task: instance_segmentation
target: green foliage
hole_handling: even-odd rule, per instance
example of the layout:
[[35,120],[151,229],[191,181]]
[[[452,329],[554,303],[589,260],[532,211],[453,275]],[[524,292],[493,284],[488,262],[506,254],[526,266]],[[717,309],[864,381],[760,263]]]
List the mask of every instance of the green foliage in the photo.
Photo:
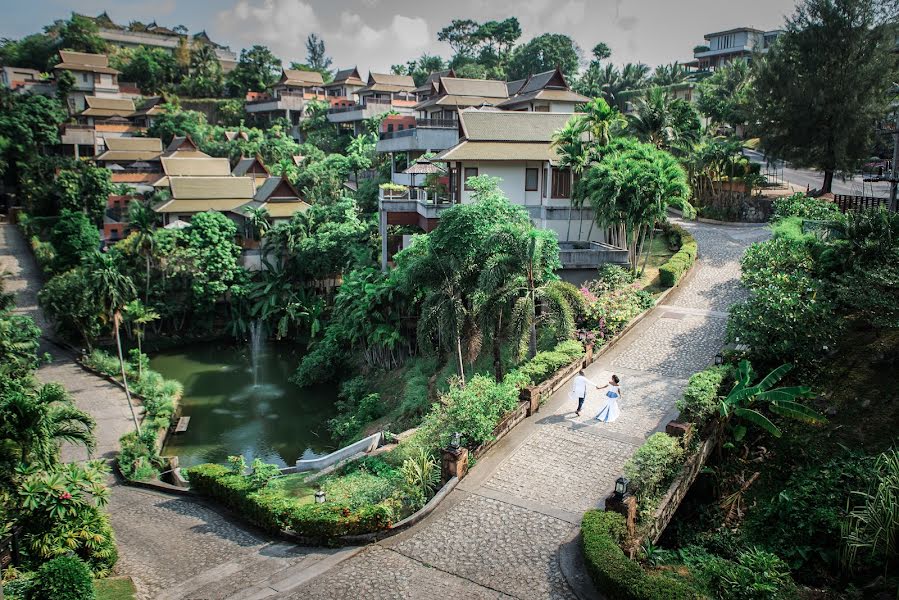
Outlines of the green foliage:
[[843,523],[842,536],[842,559],[844,564],[851,568],[855,567],[866,558],[881,566],[886,574],[899,556],[899,449],[893,448],[878,456],[875,462],[872,480],[867,491],[856,492],[858,505],[849,512],[848,519]]
[[699,96],[697,100],[697,106],[703,115],[707,117],[716,125],[728,125],[732,127],[744,124],[749,120],[753,94],[752,77],[751,69],[748,63],[743,61],[732,61],[720,68],[715,69],[714,73],[699,84]]
[[[796,166],[821,169],[827,176],[821,191],[830,192],[830,180],[835,170],[852,172],[870,153],[873,130],[869,124],[886,114],[897,66],[894,29],[882,20],[887,18],[887,10],[878,10],[879,4],[872,0],[853,0],[849,2],[836,2],[832,0],[805,0],[787,21],[785,31],[757,65],[752,120],[762,134],[762,144],[768,154],[778,156]],[[836,39],[841,40],[834,52],[820,52],[822,45]],[[843,66],[850,63],[860,66],[847,72]],[[810,105],[806,100],[813,95],[818,101]]]
[[63,209],[58,222],[53,228],[51,235],[51,241],[56,253],[56,260],[54,266],[54,270],[61,273],[84,262],[86,258],[98,250],[100,246],[100,237],[97,229],[84,213]]
[[609,266],[601,271],[599,279],[585,284],[580,290],[586,306],[582,320],[579,325],[582,330],[589,331],[594,337],[594,341],[601,344],[619,332],[637,315],[654,305],[653,296],[633,283],[634,275],[632,270]]
[[631,482],[642,504],[653,504],[673,479],[684,459],[684,449],[680,439],[661,432],[657,432],[648,438],[638,449],[625,465],[624,472]]
[[827,200],[808,197],[801,193],[797,193],[790,196],[779,198],[773,202],[772,221],[777,221],[789,217],[800,217],[808,220],[829,221],[840,220],[841,212],[836,204]]
[[390,501],[363,505],[356,509],[334,502],[319,504],[299,503],[278,493],[269,486],[255,491],[248,477],[232,473],[226,466],[207,464],[190,468],[189,473],[192,488],[201,494],[210,497],[239,514],[252,523],[269,531],[276,531],[288,528],[300,535],[320,541],[331,540],[340,536],[373,532],[388,527],[392,520],[393,509]]
[[117,460],[119,469],[124,477],[131,480],[141,481],[155,478],[159,476],[163,462],[158,453],[156,443],[158,432],[156,428],[144,426],[139,436],[135,430],[126,434],[119,439],[120,448]]
[[227,292],[241,281],[244,271],[239,264],[240,248],[235,242],[238,227],[222,213],[210,211],[194,215],[191,221],[191,225],[186,231],[186,246],[183,253],[190,262],[186,268],[191,276],[191,287],[195,306],[202,310],[208,310]]
[[227,86],[231,95],[237,97],[244,97],[248,91],[262,92],[267,90],[276,82],[281,66],[281,61],[266,46],[255,45],[251,48],[242,50],[237,65],[227,76]]
[[726,365],[710,367],[691,376],[681,398],[676,401],[676,405],[680,413],[680,420],[694,424],[701,428],[718,412],[722,387],[731,372],[731,368]]
[[679,250],[665,263],[659,269],[660,284],[665,287],[673,287],[689,269],[695,261],[698,251],[698,245],[694,237],[680,226],[673,224],[668,224],[666,233],[670,237],[679,241]]
[[440,483],[440,468],[434,456],[423,449],[419,449],[419,453],[415,456],[406,459],[402,465],[402,472],[412,504],[416,508],[423,507]]
[[741,260],[742,275],[741,279],[744,285],[751,289],[759,289],[769,285],[783,274],[789,274],[795,276],[810,276],[816,271],[816,263],[813,244],[803,239],[798,240],[785,237],[780,237],[765,242],[752,244],[745,252]]
[[593,510],[586,512],[581,524],[582,548],[588,572],[596,588],[609,597],[624,600],[659,600],[663,599],[679,600],[698,599],[704,596],[688,582],[663,572],[645,572],[638,563],[629,560],[620,547],[626,536],[624,517],[616,513]]
[[713,597],[737,600],[794,600],[799,597],[791,577],[789,568],[782,560],[772,553],[756,548],[752,548],[739,553],[735,562],[717,556],[699,553],[696,559],[688,562],[691,569]]
[[11,314],[12,302],[12,297],[3,292],[3,282],[0,278],[0,379],[6,382],[27,377],[35,369],[40,365],[41,361],[37,353],[39,346],[40,330],[35,324],[32,318],[22,315]]
[[112,66],[120,70],[122,80],[136,83],[145,97],[170,90],[180,81],[182,73],[174,55],[166,49],[139,46],[131,50],[120,51],[114,55]]
[[577,73],[579,67],[581,51],[575,42],[567,35],[551,33],[546,33],[536,37],[516,48],[511,55],[507,69],[507,76],[509,80],[523,79],[531,75],[555,69],[560,68],[566,77],[574,77]]
[[493,439],[493,430],[504,415],[518,406],[518,389],[508,382],[498,383],[488,377],[476,375],[463,387],[455,382],[450,388],[432,407],[421,426],[433,449],[444,447],[449,444],[454,433],[459,432],[462,438],[462,443],[471,448]]
[[96,597],[93,585],[93,577],[90,570],[86,564],[78,558],[65,556],[60,556],[44,564],[39,568],[36,582],[29,595],[33,600],[92,600]]
[[583,345],[579,341],[569,340],[559,344],[551,351],[538,352],[533,358],[520,365],[506,376],[505,381],[521,388],[541,383],[558,370],[584,355]]

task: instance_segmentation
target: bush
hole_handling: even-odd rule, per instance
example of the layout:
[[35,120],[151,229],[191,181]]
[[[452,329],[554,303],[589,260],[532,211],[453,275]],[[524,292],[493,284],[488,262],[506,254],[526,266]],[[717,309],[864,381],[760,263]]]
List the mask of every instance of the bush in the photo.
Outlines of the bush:
[[694,220],[697,215],[697,210],[687,199],[680,197],[676,197],[669,200],[669,206],[681,211],[683,219]]
[[521,365],[507,375],[504,382],[519,388],[541,383],[561,368],[569,364],[584,354],[583,346],[579,341],[569,340],[559,344],[551,351],[539,352],[530,360]]
[[91,571],[84,562],[74,557],[62,556],[47,562],[39,568],[37,579],[29,595],[32,600],[93,600],[95,596]]
[[157,429],[150,427],[143,427],[140,436],[134,431],[127,433],[120,438],[120,450],[118,458],[119,469],[126,478],[131,480],[140,481],[151,479],[158,477],[162,463],[156,448]]
[[677,284],[681,278],[695,261],[698,251],[698,244],[691,234],[678,225],[667,223],[663,228],[670,242],[679,243],[679,250],[665,263],[659,269],[660,282],[663,287],[670,288]]
[[691,376],[682,397],[676,401],[676,405],[681,414],[681,421],[692,423],[700,427],[704,425],[718,412],[720,391],[723,383],[730,373],[730,366],[721,365],[708,368]]
[[289,528],[298,534],[322,541],[345,535],[354,535],[372,532],[389,527],[392,521],[396,502],[389,499],[373,505],[365,504],[355,508],[333,501],[322,504],[300,503],[267,487],[255,489],[252,478],[235,473],[223,465],[205,464],[188,469],[192,489],[219,502],[255,525],[272,532]]
[[672,480],[684,457],[684,449],[679,439],[662,432],[657,432],[648,438],[625,465],[624,470],[631,483],[635,487],[641,502],[655,498]]
[[696,599],[704,597],[687,582],[672,575],[644,571],[639,564],[627,558],[619,545],[624,540],[626,532],[624,517],[616,513],[593,510],[585,513],[581,526],[583,551],[587,569],[596,587],[606,597],[621,600],[660,600],[664,599],[679,600]]
[[590,287],[591,291],[596,292],[613,291],[624,287],[634,282],[636,278],[632,271],[619,265],[611,264],[605,264],[598,269],[596,279]]
[[775,555],[759,549],[750,549],[741,553],[736,562],[712,555],[707,555],[701,560],[691,561],[690,567],[713,597],[731,600],[790,600],[798,597],[797,591],[790,575],[789,567]]
[[765,242],[752,244],[746,251],[741,261],[741,281],[747,288],[754,289],[766,286],[779,276],[785,274],[799,274],[812,275],[815,269],[815,257],[813,253],[813,243],[785,238],[777,238]]
[[802,219],[828,221],[842,219],[842,214],[836,204],[828,201],[808,197],[801,193],[797,193],[787,197],[778,199],[773,202],[773,210],[771,220],[775,222],[788,217],[801,217]]

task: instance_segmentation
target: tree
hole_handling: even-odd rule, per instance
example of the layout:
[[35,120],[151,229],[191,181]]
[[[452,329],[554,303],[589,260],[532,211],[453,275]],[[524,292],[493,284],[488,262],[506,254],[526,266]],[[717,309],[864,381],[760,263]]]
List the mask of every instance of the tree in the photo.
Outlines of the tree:
[[437,37],[438,41],[448,43],[457,56],[469,57],[473,57],[474,51],[479,42],[478,35],[480,28],[477,22],[469,19],[454,19],[450,24],[439,31]]
[[89,351],[93,348],[93,341],[101,332],[101,309],[97,307],[96,300],[89,286],[87,270],[83,267],[77,267],[52,277],[39,292],[40,306],[53,321],[58,332],[67,335],[77,334],[85,344],[85,348]]
[[190,227],[185,230],[186,247],[183,251],[185,262],[184,268],[191,276],[191,284],[194,306],[199,309],[210,310],[240,279],[243,271],[239,264],[240,248],[235,242],[238,227],[230,219],[221,213],[211,211],[196,214],[192,219]]
[[133,282],[128,276],[121,273],[111,256],[107,254],[96,253],[90,262],[88,272],[89,284],[97,300],[103,308],[103,317],[107,325],[111,321],[116,342],[120,366],[120,371],[129,407],[136,431],[140,436],[140,427],[132,401],[126,374],[121,342],[120,329],[122,318],[122,311],[125,305],[135,297],[136,293]]
[[146,204],[134,199],[129,205],[128,214],[128,220],[131,231],[131,236],[135,237],[139,250],[144,257],[146,266],[145,279],[145,303],[149,302],[150,287],[151,261],[155,244],[155,232],[157,220],[157,214],[151,209],[152,205],[166,197],[162,192],[157,192]]
[[189,76],[184,78],[181,84],[182,93],[188,96],[207,98],[221,96],[224,85],[224,76],[222,68],[213,48],[207,44],[195,42],[190,54]]
[[150,48],[143,46],[139,46],[125,56],[120,60],[116,66],[121,72],[121,78],[126,81],[131,81],[136,83],[144,95],[154,95],[171,89],[180,79],[180,68],[171,52],[160,48]]
[[59,144],[59,128],[67,118],[67,113],[62,103],[58,99],[37,95],[20,95],[4,90],[0,90],[0,137],[6,140],[5,147],[0,149],[4,161],[11,166],[20,163],[32,163],[36,154],[46,146]]
[[59,272],[63,272],[81,263],[100,248],[100,237],[97,229],[84,213],[63,209],[59,219],[52,230],[50,239],[56,252],[56,259],[54,265],[54,269]]
[[255,44],[252,48],[242,50],[240,57],[236,66],[227,76],[227,83],[230,94],[235,97],[244,97],[248,91],[264,92],[276,83],[282,62],[265,46]]
[[886,4],[884,0],[804,0],[787,22],[785,31],[758,64],[755,88],[753,118],[766,152],[800,167],[816,168],[825,172],[820,192],[831,193],[834,171],[852,171],[868,156],[873,132],[871,124],[885,113],[897,66],[897,55],[891,52],[895,44],[895,31],[890,24],[880,20]]
[[307,38],[305,43],[307,52],[306,62],[313,70],[327,73],[333,61],[326,53],[324,40],[319,37],[316,33],[310,33]]
[[252,231],[252,238],[261,239],[267,233],[270,228],[270,216],[268,210],[263,206],[258,207],[247,207],[244,211],[248,224]]
[[[146,325],[161,318],[159,313],[146,307],[140,300],[136,299],[125,304],[123,308],[124,314],[128,321],[134,325],[134,332],[138,345],[138,355],[142,354],[142,341],[145,334]],[[138,360],[138,378],[142,380],[142,373],[143,359]]]
[[[665,218],[667,203],[676,198],[686,201],[691,193],[683,169],[671,155],[652,146],[629,138],[614,139],[598,162],[589,168],[575,187],[575,196],[589,201],[594,212],[595,221],[598,226],[611,229],[612,242],[627,249],[632,272],[637,273],[639,260],[647,234],[652,236],[657,222]],[[653,242],[650,238],[647,252]]]
[[689,72],[684,66],[677,62],[674,62],[669,64],[657,66],[651,78],[652,85],[657,86],[666,86],[680,84],[689,81],[691,76]]
[[447,68],[446,63],[442,57],[435,55],[431,55],[424,53],[417,59],[409,61],[405,64],[392,65],[391,72],[401,75],[408,75],[412,76],[414,81],[417,86],[423,85],[431,73],[442,71]]
[[71,18],[67,21],[58,21],[44,30],[48,33],[57,36],[61,41],[59,47],[63,49],[96,54],[104,54],[107,49],[107,43],[99,35],[99,29],[96,23],[90,18],[73,13]]
[[610,58],[612,53],[611,50],[607,44],[603,42],[600,42],[595,45],[591,51],[595,61],[599,62]]
[[[814,396],[807,386],[773,388],[792,368],[791,364],[780,365],[757,383],[750,383],[756,378],[750,362],[742,359],[736,371],[736,381],[730,393],[721,401],[720,414],[725,419],[737,417],[760,427],[775,437],[781,437],[781,430],[753,406],[758,403],[766,403],[768,408],[774,413],[809,423],[822,423],[826,420],[813,410],[796,401],[800,398],[808,398]],[[747,428],[741,424],[734,429],[734,436],[737,441],[743,440]]]
[[727,125],[733,128],[748,122],[751,117],[750,112],[753,93],[753,77],[751,67],[745,61],[733,61],[715,70],[711,76],[701,82],[698,87],[699,95],[697,102],[697,106],[702,114],[708,117],[714,125]]
[[52,467],[59,460],[59,445],[62,441],[83,445],[91,452],[95,446],[93,432],[95,421],[89,414],[77,408],[61,384],[48,383],[35,390],[26,381],[20,380],[5,387],[0,395],[0,453],[6,465],[24,463],[42,468]]
[[580,79],[576,80],[573,87],[578,92],[591,97],[603,97],[610,105],[615,106],[620,110],[624,110],[626,106],[626,96],[623,92],[644,89],[648,83],[649,66],[641,63],[628,63],[620,70],[610,63],[602,64],[598,61],[594,60]]
[[0,40],[0,64],[11,66],[35,69],[42,72],[49,71],[57,59],[58,45],[58,40],[44,33],[36,33],[24,37],[19,40],[5,39]]
[[654,87],[646,94],[637,99],[634,112],[629,115],[629,127],[636,137],[661,149],[669,149],[677,139],[678,133],[674,126],[670,97],[662,88]]
[[56,192],[61,210],[80,211],[85,213],[97,227],[102,224],[107,204],[108,197],[115,189],[111,181],[111,173],[107,168],[97,167],[86,161],[74,161],[69,164],[70,168],[59,169],[55,182]]
[[572,78],[577,74],[579,68],[581,50],[568,35],[547,33],[543,34],[516,48],[513,52],[508,65],[507,73],[508,79],[522,79],[534,74],[551,70],[559,67],[565,76]]

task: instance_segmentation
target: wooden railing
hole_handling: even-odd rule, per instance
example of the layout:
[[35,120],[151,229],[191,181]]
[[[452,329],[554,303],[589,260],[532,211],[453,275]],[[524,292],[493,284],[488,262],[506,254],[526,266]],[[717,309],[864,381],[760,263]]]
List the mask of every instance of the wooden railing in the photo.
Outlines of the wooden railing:
[[845,195],[840,195],[836,194],[833,201],[837,205],[842,212],[866,210],[871,209],[875,209],[881,206],[889,204],[889,198],[861,196]]

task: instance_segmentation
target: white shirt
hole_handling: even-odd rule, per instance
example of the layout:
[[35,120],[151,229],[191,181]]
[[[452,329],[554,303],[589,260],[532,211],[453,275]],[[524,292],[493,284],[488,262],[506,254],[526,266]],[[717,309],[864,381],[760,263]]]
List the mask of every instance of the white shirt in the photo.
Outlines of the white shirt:
[[596,384],[584,376],[581,375],[577,375],[574,380],[573,385],[573,393],[576,398],[582,398],[586,397],[587,389],[587,384],[593,385],[596,388]]

